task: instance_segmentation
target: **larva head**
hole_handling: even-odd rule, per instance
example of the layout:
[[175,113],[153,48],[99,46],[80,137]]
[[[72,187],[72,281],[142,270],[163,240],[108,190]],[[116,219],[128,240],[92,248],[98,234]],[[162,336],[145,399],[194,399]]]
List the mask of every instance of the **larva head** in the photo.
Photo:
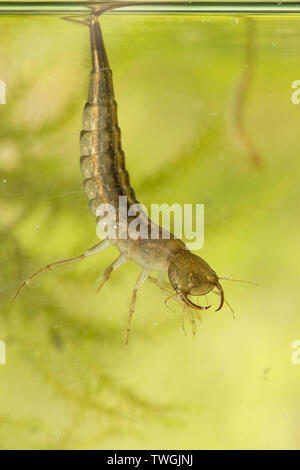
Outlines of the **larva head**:
[[207,294],[215,287],[218,289],[221,297],[221,301],[218,310],[222,308],[224,301],[224,292],[217,275],[203,259],[187,250],[180,250],[171,258],[168,271],[169,280],[174,290],[187,305],[196,309],[207,309],[211,306],[203,307],[194,304],[189,298],[189,296],[197,295],[198,296]]

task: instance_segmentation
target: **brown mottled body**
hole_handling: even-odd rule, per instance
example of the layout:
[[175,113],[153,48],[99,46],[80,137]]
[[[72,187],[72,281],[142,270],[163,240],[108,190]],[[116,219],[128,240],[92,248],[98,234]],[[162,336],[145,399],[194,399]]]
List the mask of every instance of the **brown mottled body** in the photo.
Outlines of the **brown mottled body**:
[[[103,39],[98,17],[108,7],[102,7],[101,11],[93,11],[90,18],[84,21],[73,20],[89,26],[92,60],[88,99],[83,112],[83,129],[80,134],[81,160],[81,167],[84,189],[88,197],[91,211],[98,218],[97,209],[101,203],[110,203],[116,210],[117,216],[121,197],[127,196],[127,210],[137,203],[135,193],[130,184],[129,176],[125,166],[125,160],[121,145],[121,138],[117,118],[117,105],[114,94],[112,75],[104,45]],[[209,308],[210,306],[202,307],[193,303],[189,297],[195,295],[205,295],[216,287],[221,297],[221,301],[218,310],[224,305],[224,293],[217,275],[203,259],[190,252],[182,241],[155,224],[142,212],[142,223],[150,236],[152,229],[158,228],[158,238],[154,239],[149,238],[124,239],[119,236],[115,239],[107,238],[77,257],[51,264],[44,267],[24,282],[16,294],[15,299],[20,291],[44,271],[54,269],[55,267],[75,262],[98,253],[113,244],[120,252],[119,257],[103,272],[99,290],[109,278],[112,272],[129,259],[144,267],[134,287],[129,316],[126,338],[127,343],[138,290],[149,276],[154,269],[159,272],[157,283],[164,292],[170,292],[164,288],[164,277],[167,271],[170,283],[174,291],[173,295],[187,307],[200,310]],[[127,225],[122,227],[123,221],[117,217],[117,234],[125,232],[130,235],[128,225],[131,219],[128,215]]]
[[[100,203],[109,203],[113,205],[118,216],[120,196],[126,196],[128,201],[128,210],[131,205],[138,204],[134,191],[130,184],[129,176],[125,166],[125,160],[124,153],[121,147],[121,135],[117,117],[117,105],[114,94],[112,72],[109,66],[98,18],[94,15],[90,22],[90,36],[93,68],[90,75],[90,80],[88,101],[85,106],[83,116],[83,129],[80,136],[81,155],[81,168],[84,179],[83,185],[90,202],[91,211],[95,215]],[[140,238],[136,240],[119,238],[111,242],[119,249],[120,253],[142,266],[152,270],[164,270],[168,269],[170,257],[180,249],[185,249],[185,244],[170,233],[170,239],[162,239],[162,234],[167,232],[160,228],[159,233],[159,239],[155,240]],[[143,222],[147,227],[147,231],[150,236],[152,223],[144,213]],[[129,223],[131,218],[127,217]],[[117,219],[118,224],[122,223]]]

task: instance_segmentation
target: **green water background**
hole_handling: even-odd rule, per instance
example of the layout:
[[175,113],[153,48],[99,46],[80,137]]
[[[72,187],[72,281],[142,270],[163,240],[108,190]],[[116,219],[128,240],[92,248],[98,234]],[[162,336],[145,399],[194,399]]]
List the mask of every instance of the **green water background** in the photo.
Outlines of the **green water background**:
[[190,449],[195,448],[299,448],[300,397],[300,367],[291,362],[292,342],[300,337],[299,302],[299,135],[300,107],[291,103],[292,82],[300,77],[299,50],[300,21],[289,17],[256,18],[256,69],[247,104],[246,126],[264,161],[260,170],[254,169],[246,153],[237,147],[229,128],[233,91],[244,65],[246,27],[244,18],[203,16],[121,16],[105,16],[102,23],[114,78],[123,146],[131,179],[139,200],[145,203],[205,203],[205,244],[200,253],[219,274],[257,281],[258,287],[223,282],[226,294],[238,317],[234,321],[229,310],[205,312],[195,340],[187,323],[187,338],[181,330],[181,310],[174,304],[175,313],[165,307],[163,294],[154,286],[146,283],[139,295],[129,348],[124,351],[123,342],[132,288],[141,269],[129,262],[116,273],[98,296],[95,292],[96,278],[116,256],[114,248],[84,262],[43,275],[25,291],[14,305],[10,300],[22,280],[47,263],[78,254],[96,243],[95,222],[89,211],[79,169],[79,136],[82,110],[86,100],[90,64],[88,30],[54,17],[0,18],[0,79],[7,83],[7,105],[0,105],[0,301],[0,339],[6,342],[7,364],[0,366],[0,448],[142,448]]

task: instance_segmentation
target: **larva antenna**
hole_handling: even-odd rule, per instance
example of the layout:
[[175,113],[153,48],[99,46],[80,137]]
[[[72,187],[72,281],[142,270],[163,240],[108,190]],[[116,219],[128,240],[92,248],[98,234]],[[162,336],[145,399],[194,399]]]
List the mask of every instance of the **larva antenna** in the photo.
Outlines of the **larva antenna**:
[[223,277],[220,277],[217,279],[222,280],[234,282],[239,282],[246,283],[256,286],[258,286],[258,284],[251,281],[245,280],[233,279],[227,276]]

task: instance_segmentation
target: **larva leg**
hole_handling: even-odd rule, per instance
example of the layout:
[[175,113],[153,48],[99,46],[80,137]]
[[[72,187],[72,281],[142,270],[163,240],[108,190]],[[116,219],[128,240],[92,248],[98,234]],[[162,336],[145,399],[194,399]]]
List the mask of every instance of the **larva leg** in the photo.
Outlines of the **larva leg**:
[[127,261],[127,259],[125,256],[121,255],[114,261],[114,262],[105,269],[101,275],[99,280],[100,280],[99,286],[97,288],[97,292],[101,291],[100,290],[103,286],[109,279],[112,272],[119,268],[123,263]]
[[[169,309],[174,313],[175,313],[177,312],[170,307],[169,306],[168,301],[172,298],[173,298],[178,294],[174,293],[170,295],[165,299],[165,306]],[[164,289],[162,288],[161,288],[162,290]]]
[[185,336],[188,336],[186,335],[185,326],[185,306],[183,306],[182,315],[182,330]]
[[149,274],[150,270],[148,269],[143,269],[143,270],[138,279],[134,287],[129,314],[129,316],[126,334],[125,345],[128,346],[129,333],[131,329],[132,316],[133,316],[134,311],[136,303],[137,293],[138,291],[146,280]]
[[192,325],[192,333],[195,338],[196,332],[197,331],[195,319],[192,311],[188,307],[187,312],[188,310],[188,315]]
[[159,278],[158,279],[154,278],[151,276],[149,276],[148,279],[150,281],[160,288],[162,291],[170,295],[172,292],[170,289],[171,286],[163,280]]
[[166,284],[164,280],[165,278],[165,271],[160,271],[158,272],[158,276],[157,283],[159,287],[161,287],[165,286],[166,288]]
[[42,273],[47,270],[52,270],[59,266],[61,266],[79,261],[87,257],[92,256],[102,251],[111,245],[111,241],[109,239],[105,239],[96,245],[77,257],[64,260],[47,265],[42,268],[26,280],[23,283],[18,290],[13,299],[14,302],[18,296],[23,289],[27,286]]
[[154,283],[155,285],[159,287],[162,292],[168,295],[168,296],[165,300],[165,304],[167,308],[169,308],[172,312],[177,313],[172,309],[170,308],[168,304],[168,300],[172,298],[181,305],[182,305],[182,301],[177,297],[177,294],[170,290],[171,285],[164,281],[160,285],[160,279],[156,279],[150,276],[149,275],[148,280]]
[[164,273],[160,272],[159,271],[159,276],[157,279],[151,276],[148,277],[149,282],[150,281],[160,288],[162,292],[166,293],[169,295],[173,293],[173,292],[171,289],[171,285],[164,281]]
[[[194,310],[196,311],[194,312],[198,321],[201,323],[202,323],[202,318],[198,310]],[[204,295],[206,302],[207,307],[208,305],[208,300],[207,295],[204,294],[203,297]],[[197,302],[199,303],[199,296]]]

